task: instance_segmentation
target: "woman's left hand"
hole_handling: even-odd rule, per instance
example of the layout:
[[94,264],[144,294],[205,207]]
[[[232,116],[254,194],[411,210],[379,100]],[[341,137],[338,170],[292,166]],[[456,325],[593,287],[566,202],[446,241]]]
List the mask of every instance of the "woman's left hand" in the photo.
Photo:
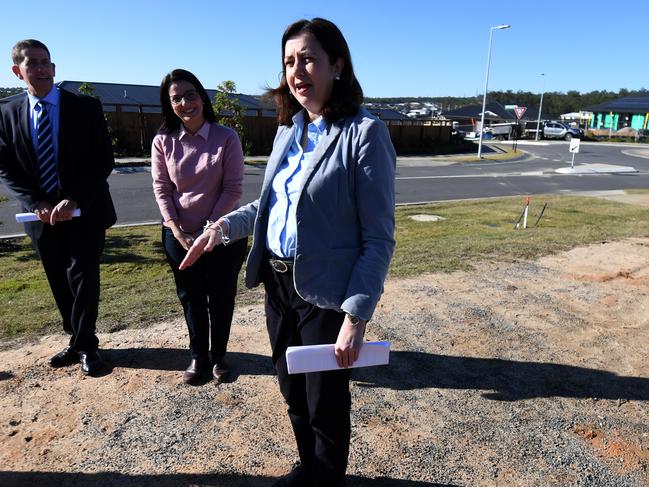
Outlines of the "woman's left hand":
[[358,359],[359,354],[363,341],[365,329],[366,321],[361,319],[357,325],[353,325],[348,315],[346,315],[335,344],[335,355],[337,363],[339,367],[348,368]]

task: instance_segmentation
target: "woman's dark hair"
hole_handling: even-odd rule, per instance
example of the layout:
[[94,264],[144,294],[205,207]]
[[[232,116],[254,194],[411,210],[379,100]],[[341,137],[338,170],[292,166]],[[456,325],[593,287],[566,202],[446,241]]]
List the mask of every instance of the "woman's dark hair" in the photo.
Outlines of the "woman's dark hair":
[[168,134],[180,128],[182,122],[178,116],[174,113],[169,96],[169,90],[171,85],[178,82],[185,81],[193,85],[201,98],[203,102],[203,115],[206,121],[213,123],[217,121],[210,99],[205,89],[196,76],[187,70],[181,69],[175,69],[166,75],[163,79],[160,86],[160,100],[162,108],[163,120],[159,132],[164,134]]
[[283,34],[281,47],[282,57],[282,74],[280,83],[277,88],[267,90],[267,94],[275,98],[277,113],[278,124],[290,126],[293,124],[292,117],[303,108],[291,93],[286,78],[286,70],[284,65],[285,47],[287,41],[303,32],[307,32],[315,38],[327,54],[331,65],[335,64],[338,59],[342,58],[344,66],[339,79],[334,81],[332,92],[330,97],[323,106],[322,115],[329,122],[334,122],[346,116],[355,115],[363,101],[363,91],[354,73],[350,52],[347,43],[338,27],[334,23],[318,17],[311,20],[302,19],[290,25]]

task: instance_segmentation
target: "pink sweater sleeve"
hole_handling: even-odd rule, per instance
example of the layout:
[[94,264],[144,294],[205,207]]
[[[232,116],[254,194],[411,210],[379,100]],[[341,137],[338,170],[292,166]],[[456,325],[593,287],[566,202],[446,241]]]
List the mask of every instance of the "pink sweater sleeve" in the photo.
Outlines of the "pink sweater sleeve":
[[177,220],[178,216],[176,208],[173,199],[174,184],[170,178],[166,162],[163,145],[163,140],[161,135],[156,135],[152,143],[151,158],[151,171],[153,182],[153,188],[155,199],[158,205],[164,221]]
[[222,192],[216,201],[209,218],[211,221],[215,221],[222,216],[238,207],[240,203],[240,199],[243,193],[242,186],[244,175],[244,157],[240,141],[235,131],[231,131],[228,137],[224,148],[223,161]]

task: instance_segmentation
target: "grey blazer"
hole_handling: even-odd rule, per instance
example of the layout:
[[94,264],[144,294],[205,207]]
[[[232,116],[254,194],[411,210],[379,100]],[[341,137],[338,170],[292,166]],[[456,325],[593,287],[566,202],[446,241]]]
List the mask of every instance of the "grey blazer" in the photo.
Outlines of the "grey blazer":
[[[294,272],[295,289],[304,300],[322,308],[337,309],[365,319],[370,319],[381,295],[394,247],[395,176],[396,156],[387,127],[362,107],[356,115],[329,125],[317,146],[309,164],[306,168],[296,210],[297,238]],[[285,157],[294,138],[295,127],[280,126],[275,138],[272,152],[269,158],[259,199],[226,215],[230,223],[229,237],[234,240],[253,234],[252,247],[247,261],[245,281],[248,288],[260,284],[262,266],[265,255],[268,206],[272,180]]]

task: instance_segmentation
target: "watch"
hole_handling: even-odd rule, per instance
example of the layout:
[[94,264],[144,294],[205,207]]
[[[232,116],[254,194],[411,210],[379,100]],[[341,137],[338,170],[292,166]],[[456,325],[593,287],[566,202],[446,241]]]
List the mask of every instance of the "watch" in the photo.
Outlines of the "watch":
[[350,323],[354,326],[358,326],[360,323],[361,325],[362,320],[360,317],[352,315],[351,314],[347,313],[347,318],[348,316]]

